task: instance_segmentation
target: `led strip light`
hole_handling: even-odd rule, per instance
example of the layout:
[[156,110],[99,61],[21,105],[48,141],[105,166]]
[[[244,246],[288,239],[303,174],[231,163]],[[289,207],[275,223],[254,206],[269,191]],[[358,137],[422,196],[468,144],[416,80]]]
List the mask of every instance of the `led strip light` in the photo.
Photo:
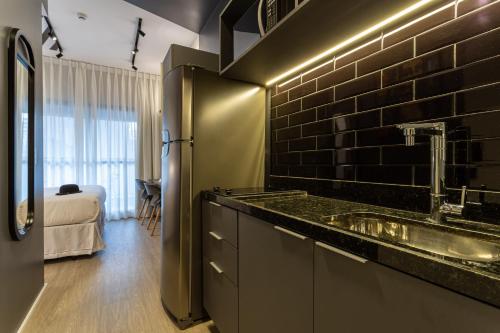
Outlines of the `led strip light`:
[[329,49],[313,57],[266,82],[266,86],[269,86],[282,80],[319,61],[324,58],[332,55],[336,52],[358,41],[359,41],[373,33],[378,31],[404,17],[414,12],[424,6],[437,0],[421,0],[414,4],[378,23],[343,41]]

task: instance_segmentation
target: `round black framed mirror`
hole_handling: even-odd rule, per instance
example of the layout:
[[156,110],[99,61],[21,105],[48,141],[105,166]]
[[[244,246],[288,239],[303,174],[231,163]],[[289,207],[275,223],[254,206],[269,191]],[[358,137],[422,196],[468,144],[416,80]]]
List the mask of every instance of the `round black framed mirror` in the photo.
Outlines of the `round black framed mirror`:
[[35,85],[35,66],[33,53],[29,41],[19,29],[12,29],[10,32],[8,48],[8,107],[9,173],[9,227],[12,238],[16,240],[22,240],[29,232],[33,224],[34,212],[34,145]]

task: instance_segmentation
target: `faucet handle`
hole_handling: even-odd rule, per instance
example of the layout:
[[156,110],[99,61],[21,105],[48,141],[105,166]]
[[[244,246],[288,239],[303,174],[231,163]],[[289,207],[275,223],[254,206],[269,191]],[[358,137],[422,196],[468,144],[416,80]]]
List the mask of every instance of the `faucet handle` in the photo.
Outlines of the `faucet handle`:
[[462,186],[461,195],[460,205],[463,206],[465,206],[466,202],[467,194],[467,186]]

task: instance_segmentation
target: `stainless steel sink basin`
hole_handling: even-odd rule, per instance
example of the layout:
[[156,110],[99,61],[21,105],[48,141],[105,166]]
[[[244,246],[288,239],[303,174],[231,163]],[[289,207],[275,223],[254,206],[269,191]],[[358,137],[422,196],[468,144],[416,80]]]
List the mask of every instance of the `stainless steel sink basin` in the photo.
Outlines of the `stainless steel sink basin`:
[[417,221],[377,213],[367,212],[354,212],[350,213],[342,214],[323,217],[323,221],[330,225],[383,240],[386,240],[440,255],[464,260],[480,262],[492,262],[500,260],[500,240],[485,240],[478,238],[471,231],[470,236],[467,231],[459,232],[436,226],[430,226]]

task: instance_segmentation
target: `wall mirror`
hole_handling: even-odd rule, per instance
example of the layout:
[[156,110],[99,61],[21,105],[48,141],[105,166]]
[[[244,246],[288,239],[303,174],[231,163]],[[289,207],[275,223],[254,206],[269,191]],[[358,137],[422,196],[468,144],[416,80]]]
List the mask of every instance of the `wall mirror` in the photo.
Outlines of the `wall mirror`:
[[18,29],[12,29],[10,32],[8,50],[8,82],[9,114],[8,118],[9,124],[8,128],[9,148],[9,229],[14,240],[22,240],[29,232],[33,224],[34,210],[34,119],[35,95],[34,86],[35,65],[31,46],[24,34]]

